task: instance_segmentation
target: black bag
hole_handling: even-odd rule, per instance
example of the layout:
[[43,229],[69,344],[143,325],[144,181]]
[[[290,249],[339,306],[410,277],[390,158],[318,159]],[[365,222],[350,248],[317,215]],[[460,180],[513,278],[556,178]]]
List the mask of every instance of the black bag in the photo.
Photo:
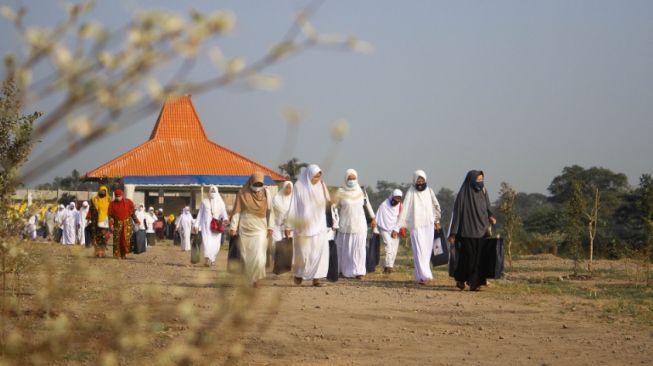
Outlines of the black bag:
[[200,252],[201,240],[201,235],[199,234],[191,234],[191,264],[196,264],[200,262],[200,256],[201,258]]
[[446,238],[445,238],[442,230],[436,230],[434,236],[434,250],[438,240],[439,240],[439,244],[442,249],[442,253],[435,255],[434,251],[432,251],[431,260],[430,258],[431,265],[435,267],[445,265],[449,263],[449,245]]
[[292,238],[286,238],[277,242],[275,246],[273,273],[278,275],[289,272],[292,268],[293,248],[293,243]]
[[181,236],[179,231],[177,230],[175,230],[173,236],[173,245],[176,246],[180,246],[181,244]]
[[337,282],[339,278],[339,266],[338,261],[337,246],[335,240],[329,240],[329,266],[327,276],[327,280],[331,282]]
[[137,230],[132,236],[132,252],[135,254],[140,254],[146,251],[146,246],[145,231],[143,230]]
[[485,268],[485,274],[487,278],[494,279],[499,279],[503,277],[504,267],[504,242],[502,238],[488,238],[486,241],[483,255]]
[[243,263],[240,251],[240,245],[239,236],[235,236],[230,238],[229,242],[228,255],[228,261],[227,266],[228,272],[233,273],[242,273],[244,269],[244,263]]
[[461,249],[461,244],[457,241],[453,244],[449,244],[447,241],[447,245],[449,249],[448,271],[450,277],[455,277],[455,272],[457,268],[459,260],[459,257]]
[[380,261],[380,235],[375,233],[374,232],[368,242],[366,254],[366,271],[369,273],[375,273],[376,267]]

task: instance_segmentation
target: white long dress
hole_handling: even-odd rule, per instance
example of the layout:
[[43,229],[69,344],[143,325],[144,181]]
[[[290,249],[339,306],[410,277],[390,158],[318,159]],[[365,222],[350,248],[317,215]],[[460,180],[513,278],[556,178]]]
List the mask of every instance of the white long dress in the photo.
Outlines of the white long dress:
[[311,178],[321,171],[316,165],[310,165],[302,171],[298,181],[295,185],[291,199],[286,228],[293,231],[294,238],[293,247],[293,260],[294,276],[304,280],[321,279],[326,277],[329,265],[329,255],[328,234],[330,230],[327,226],[326,219],[326,205],[330,200],[326,186],[322,182],[312,185]]
[[67,208],[62,215],[62,227],[63,231],[62,240],[62,244],[67,245],[72,245],[76,243],[76,218],[77,212],[75,209],[71,209]]
[[210,225],[212,219],[224,220],[228,218],[224,203],[221,198],[217,197],[216,199],[204,199],[201,204],[197,219],[196,224],[201,234],[202,242],[202,256],[211,262],[215,262],[220,249],[222,234],[211,232]]
[[366,254],[367,224],[364,210],[367,210],[371,217],[374,217],[374,213],[361,188],[357,186],[354,191],[343,189],[339,189],[337,206],[339,211],[339,230],[336,238],[336,242],[338,249],[339,270],[344,276],[349,278],[359,276],[364,276],[366,273]]
[[397,204],[396,206],[392,206],[390,202],[394,196],[392,194],[390,197],[382,202],[377,210],[376,216],[378,229],[385,246],[385,268],[393,268],[397,254],[400,240],[398,236],[396,238],[392,238],[392,231],[399,232],[398,221],[399,214],[401,210],[401,204]]
[[191,248],[191,232],[194,222],[193,218],[191,214],[186,212],[180,216],[176,225],[176,229],[177,229],[180,235],[180,245],[182,251],[189,251]]
[[430,260],[433,250],[433,246],[435,229],[434,225],[440,222],[441,212],[439,203],[432,189],[429,187],[423,191],[417,191],[413,185],[409,189],[406,195],[401,213],[399,217],[398,227],[406,227],[410,230],[411,244],[413,255],[415,277],[417,281],[424,281],[431,280],[433,277],[430,267]]
[[89,210],[88,206],[86,207],[82,206],[77,214],[77,231],[78,229],[77,236],[77,240],[78,244],[82,245],[86,245],[85,229],[87,225],[87,221],[86,217]]

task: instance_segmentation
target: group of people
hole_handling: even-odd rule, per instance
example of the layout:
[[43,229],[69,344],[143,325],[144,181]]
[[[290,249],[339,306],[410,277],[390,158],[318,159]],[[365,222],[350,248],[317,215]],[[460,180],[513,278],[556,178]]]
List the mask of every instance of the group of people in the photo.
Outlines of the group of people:
[[65,245],[89,245],[89,224],[87,219],[87,215],[89,211],[89,205],[87,201],[83,201],[79,203],[71,202],[67,205],[60,204],[59,206],[47,206],[42,215],[35,213],[31,213],[27,219],[24,230],[24,236],[32,240],[36,240],[38,236]]
[[[314,286],[323,286],[329,269],[330,241],[335,242],[338,260],[337,269],[342,277],[361,279],[366,275],[366,250],[369,229],[379,235],[385,246],[384,273],[392,272],[397,255],[400,238],[409,233],[413,259],[415,280],[422,285],[433,279],[430,263],[435,241],[444,229],[441,222],[441,208],[433,189],[428,185],[427,174],[421,170],[415,171],[411,185],[405,193],[396,188],[374,211],[364,190],[359,183],[358,173],[352,169],[346,170],[343,184],[332,197],[322,178],[322,170],[316,165],[310,165],[302,170],[296,183],[284,182],[276,194],[272,195],[264,183],[264,174],[254,172],[236,196],[233,208],[229,213],[216,185],[209,186],[208,198],[203,199],[195,219],[187,206],[174,222],[174,230],[178,232],[182,251],[191,250],[191,235],[197,234],[201,242],[201,252],[205,266],[214,266],[223,240],[223,235],[238,239],[238,247],[244,268],[244,273],[254,286],[265,277],[269,248],[274,252],[276,245],[282,241],[292,240],[292,269],[295,285],[309,280]],[[159,219],[151,206],[146,212],[143,203],[137,207],[117,188],[114,193],[115,199],[110,201],[107,186],[101,186],[89,205],[84,203],[78,212],[73,205],[57,214],[55,222],[61,222],[63,242],[71,242],[71,222],[87,217],[97,256],[104,258],[110,231],[113,235],[113,255],[124,259],[129,252],[132,235],[137,243],[144,241],[149,245],[155,244],[156,236],[155,224]],[[449,244],[459,244],[459,258],[455,273],[456,286],[463,291],[466,287],[475,292],[486,283],[481,267],[484,242],[491,225],[496,223],[484,183],[484,172],[470,171],[462,184],[455,201],[451,221],[446,229]]]

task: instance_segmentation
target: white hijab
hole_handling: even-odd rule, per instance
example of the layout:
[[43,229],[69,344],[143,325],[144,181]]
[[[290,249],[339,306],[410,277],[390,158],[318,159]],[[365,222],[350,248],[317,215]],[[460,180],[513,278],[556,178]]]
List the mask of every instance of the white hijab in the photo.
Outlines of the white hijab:
[[290,206],[288,214],[289,223],[293,226],[296,233],[302,236],[314,236],[327,231],[326,220],[326,213],[327,201],[330,201],[330,197],[325,185],[322,181],[312,185],[311,179],[322,171],[317,165],[312,164],[300,171],[300,176],[294,187],[290,202]]
[[434,224],[435,220],[434,195],[430,187],[428,187],[423,191],[418,191],[414,185],[419,177],[422,177],[426,183],[427,179],[426,173],[422,170],[416,170],[413,176],[413,185],[411,185],[406,194],[403,205],[404,208],[400,216],[400,222],[402,226],[407,223],[412,226],[409,228],[419,228]]
[[193,218],[190,212],[190,208],[187,206],[183,208],[182,213],[180,216],[179,221],[180,224],[185,223],[192,223]]
[[[352,169],[347,169],[345,175],[344,179],[345,183],[344,187],[339,189],[338,193],[339,199],[349,200],[352,201],[356,200],[365,199],[364,194],[358,182],[358,174],[356,170]],[[356,177],[356,184],[352,187],[347,186],[348,178],[351,174]]]
[[398,189],[395,189],[386,200],[385,200],[380,204],[376,214],[377,225],[382,229],[386,231],[398,230],[397,224],[402,205],[401,203],[394,206],[391,205],[391,200],[395,197],[403,197],[402,191]]
[[221,213],[226,213],[226,207],[224,202],[220,194],[217,186],[211,185],[209,188],[209,197],[207,200],[209,209],[211,213],[211,218],[219,218]]
[[284,194],[287,187],[291,187],[292,190],[293,185],[291,181],[285,181],[279,191],[274,197],[272,201],[272,206],[275,213],[275,225],[281,225],[285,219],[285,217],[289,211],[292,194],[292,192],[288,195]]

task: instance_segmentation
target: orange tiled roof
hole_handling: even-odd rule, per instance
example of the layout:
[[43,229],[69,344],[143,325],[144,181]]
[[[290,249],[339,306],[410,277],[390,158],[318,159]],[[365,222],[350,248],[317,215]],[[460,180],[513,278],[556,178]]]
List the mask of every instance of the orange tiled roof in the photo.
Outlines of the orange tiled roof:
[[141,145],[87,173],[86,178],[145,176],[181,176],[192,175],[215,176],[248,176],[257,170],[276,181],[285,179],[280,174],[266,167],[209,140],[193,105],[190,96],[182,96],[167,101],[163,106],[149,140]]

